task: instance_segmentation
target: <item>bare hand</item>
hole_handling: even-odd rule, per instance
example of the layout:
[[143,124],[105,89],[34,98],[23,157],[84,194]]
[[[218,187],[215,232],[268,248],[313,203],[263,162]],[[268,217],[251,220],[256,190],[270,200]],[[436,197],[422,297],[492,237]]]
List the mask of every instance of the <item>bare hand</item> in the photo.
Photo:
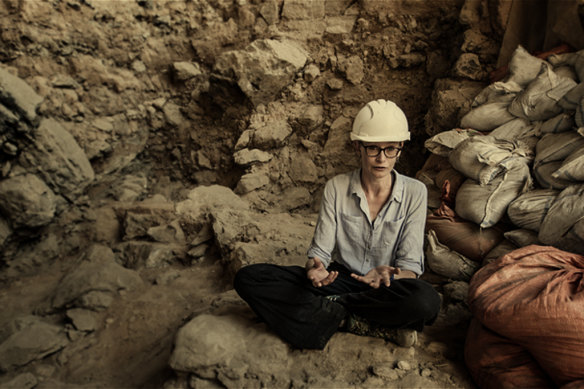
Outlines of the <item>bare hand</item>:
[[367,284],[373,288],[378,289],[383,283],[386,287],[390,287],[392,276],[400,274],[401,270],[398,268],[387,266],[382,265],[370,270],[365,276],[361,276],[354,273],[351,274],[351,277],[360,281]]
[[328,285],[332,283],[336,279],[338,275],[337,271],[328,272],[322,263],[319,258],[312,258],[308,260],[306,266],[308,279],[311,281],[314,287],[320,287]]

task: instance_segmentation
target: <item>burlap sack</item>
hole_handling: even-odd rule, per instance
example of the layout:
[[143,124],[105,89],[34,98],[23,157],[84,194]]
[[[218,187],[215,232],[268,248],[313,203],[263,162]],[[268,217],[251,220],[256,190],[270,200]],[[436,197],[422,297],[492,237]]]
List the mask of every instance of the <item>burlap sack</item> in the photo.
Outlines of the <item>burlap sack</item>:
[[527,147],[517,142],[497,139],[492,136],[476,136],[459,143],[449,156],[449,161],[453,167],[462,173],[467,177],[479,182],[483,185],[487,184],[499,174],[503,172],[509,164],[523,163],[527,164],[533,157],[532,151]]
[[573,185],[563,190],[558,196],[549,209],[544,218],[541,225],[538,236],[540,241],[545,244],[552,245],[556,243],[578,222],[584,218],[584,184]]
[[584,378],[584,288],[584,256],[562,251],[552,247],[538,246],[528,246],[512,252],[478,270],[471,279],[469,293],[469,305],[474,317],[490,330],[525,348],[558,387]]
[[509,204],[521,194],[527,191],[531,188],[531,179],[528,166],[524,164],[519,164],[512,167],[504,173],[495,178],[488,185],[480,185],[480,183],[471,179],[464,182],[457,193],[455,211],[459,216],[467,220],[472,221],[483,228],[491,227],[497,224],[505,214]]
[[558,115],[547,120],[541,125],[540,130],[541,134],[556,133],[568,131],[572,129],[575,124],[574,117],[573,113],[562,113]]
[[465,362],[474,380],[481,389],[530,388],[553,388],[554,384],[541,368],[537,362],[523,346],[490,330],[484,326],[476,319],[472,319],[466,336],[464,354]]
[[564,65],[568,65],[572,66],[577,74],[580,81],[584,81],[584,50],[579,50],[581,51],[570,53],[558,54],[549,56],[548,60],[552,65],[557,66]]
[[518,247],[523,247],[535,244],[540,244],[538,237],[537,232],[532,231],[527,229],[516,229],[518,230],[507,231],[504,233],[504,237]]
[[568,78],[560,77],[555,74],[549,64],[544,63],[538,76],[521,92],[517,96],[509,105],[509,112],[517,117],[521,117],[532,121],[549,119],[557,115],[562,112],[562,108],[558,103],[564,95],[576,86],[576,82]]
[[425,255],[429,268],[435,273],[452,280],[469,281],[480,265],[473,261],[468,259],[461,254],[454,251],[439,242],[434,231],[430,230],[426,235],[427,243],[425,250]]
[[584,181],[584,147],[582,147],[569,154],[561,164],[561,166],[552,174],[553,178],[566,180],[573,181]]
[[564,110],[569,111],[575,111],[579,103],[584,95],[584,82],[582,82],[573,88],[564,95],[558,103]]
[[547,134],[540,139],[536,146],[536,150],[534,163],[536,166],[539,164],[563,160],[576,150],[584,147],[584,137],[576,131],[568,131],[557,134]]
[[534,231],[539,231],[542,222],[549,209],[559,194],[559,191],[552,189],[536,189],[522,194],[510,203],[507,212],[509,218],[514,225]]
[[532,55],[520,45],[514,51],[509,64],[509,74],[507,82],[514,82],[523,87],[524,87],[533,81],[538,75],[541,69],[542,65],[545,61]]
[[426,140],[424,144],[425,148],[429,150],[432,153],[447,158],[452,150],[461,142],[473,136],[482,135],[479,131],[468,129],[455,129],[442,132]]
[[532,171],[535,181],[543,188],[562,190],[573,184],[573,182],[559,178],[556,178],[552,175],[561,167],[562,161],[551,161],[551,162],[535,165]]
[[462,128],[467,128],[482,131],[490,131],[502,125],[515,118],[508,110],[509,102],[493,102],[491,103],[487,103],[472,109],[462,117],[460,124]]
[[465,220],[457,216],[455,212],[446,203],[442,203],[440,207],[427,217],[426,227],[426,231],[433,230],[439,242],[451,249],[474,261],[479,262],[500,242],[503,240],[503,228],[496,226],[489,228],[481,228],[476,224]]
[[522,87],[514,81],[504,82],[499,81],[491,84],[485,88],[473,99],[472,106],[473,108],[487,103],[496,102],[506,102],[508,103],[515,98],[516,94],[522,90]]

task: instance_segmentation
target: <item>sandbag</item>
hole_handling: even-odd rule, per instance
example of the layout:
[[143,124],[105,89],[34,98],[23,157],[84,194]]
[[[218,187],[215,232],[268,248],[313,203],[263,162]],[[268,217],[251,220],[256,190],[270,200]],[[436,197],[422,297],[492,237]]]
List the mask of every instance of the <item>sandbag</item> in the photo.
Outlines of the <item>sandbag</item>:
[[579,131],[581,135],[584,131],[583,129],[584,127],[584,98],[582,98],[579,103],[576,109],[575,116],[575,122],[576,126],[580,127]]
[[491,227],[497,224],[505,214],[509,203],[523,193],[530,189],[532,183],[528,166],[524,164],[517,164],[505,172],[494,179],[488,185],[480,185],[480,183],[471,179],[466,180],[460,188],[457,194],[456,200],[455,211],[460,217],[472,221],[483,228]]
[[576,150],[584,147],[584,136],[580,135],[577,131],[570,131],[557,134],[547,134],[540,139],[536,146],[536,150],[534,164],[536,165],[553,161],[563,160]]
[[540,128],[541,134],[556,133],[568,131],[572,129],[575,125],[574,116],[572,113],[562,113],[545,121]]
[[579,50],[581,51],[571,53],[557,54],[552,55],[548,57],[548,61],[554,66],[567,65],[571,65],[574,69],[580,81],[584,81],[584,50]]
[[434,231],[430,230],[426,235],[427,241],[425,252],[426,259],[429,267],[435,273],[452,280],[469,281],[480,265],[477,263],[452,250],[439,242]]
[[579,103],[584,95],[584,82],[582,82],[573,88],[564,95],[558,103],[563,109],[567,111],[572,110],[576,110]]
[[483,185],[487,184],[499,174],[503,172],[510,163],[513,164],[517,162],[524,163],[528,163],[533,157],[532,151],[518,142],[505,140],[496,139],[491,136],[476,136],[459,143],[449,156],[449,161],[453,167],[462,173],[467,177],[479,182]]
[[571,79],[557,76],[553,71],[549,64],[544,63],[538,76],[521,92],[517,96],[509,105],[509,112],[515,116],[525,118],[531,121],[550,119],[562,112],[562,108],[558,103],[565,94],[575,87],[577,83]]
[[495,102],[491,103],[487,103],[472,109],[462,117],[460,123],[461,127],[483,131],[490,131],[502,125],[515,118],[508,110],[509,102]]
[[527,229],[519,229],[515,230],[507,231],[504,233],[504,237],[518,247],[523,247],[535,244],[540,244],[538,237],[537,232],[532,231]]
[[496,260],[502,256],[507,254],[512,251],[516,250],[518,247],[512,242],[504,238],[500,243],[495,246],[484,258],[481,264],[481,268],[488,264]]
[[507,211],[509,218],[514,225],[534,231],[539,231],[542,222],[549,209],[559,194],[559,190],[549,189],[537,189],[524,193],[519,196],[509,204]]
[[506,102],[508,103],[515,98],[516,94],[522,90],[522,87],[514,81],[504,82],[499,81],[491,84],[485,88],[474,98],[471,106],[474,108],[487,103],[496,102]]
[[543,188],[562,190],[569,186],[574,184],[574,182],[554,177],[554,173],[561,167],[562,161],[553,161],[551,162],[535,165],[533,169],[533,175],[537,183]]
[[507,78],[507,82],[514,82],[523,87],[524,87],[533,81],[538,75],[545,61],[532,55],[519,44],[513,53],[509,65],[509,77]]
[[445,131],[433,136],[425,141],[424,146],[432,153],[440,156],[447,157],[454,148],[460,143],[470,137],[482,134],[478,131],[469,129],[452,129],[454,130]]
[[584,304],[584,256],[567,252],[551,247],[531,245],[514,251],[486,265],[475,273],[470,282],[469,297],[469,305],[474,317],[493,332],[525,347],[556,385],[562,385],[584,379]]
[[566,180],[573,181],[584,181],[584,146],[570,153],[561,164],[561,166],[552,174],[553,178]]
[[496,226],[489,228],[481,228],[476,224],[465,220],[461,218],[449,207],[443,203],[440,207],[431,214],[427,216],[426,227],[426,231],[433,230],[440,243],[474,261],[479,262],[503,239],[503,228]]
[[509,339],[499,335],[485,327],[476,319],[472,319],[470,323],[465,341],[464,352],[465,363],[478,387],[485,389],[528,388],[551,388],[555,385],[544,372],[537,362],[525,348]]
[[528,138],[536,136],[536,126],[532,124],[527,120],[523,118],[516,118],[496,128],[488,134],[496,139],[512,141],[520,139]]
[[584,218],[584,184],[573,185],[563,190],[558,196],[549,209],[544,218],[541,225],[538,236],[540,241],[545,244],[553,245],[561,239],[579,220]]

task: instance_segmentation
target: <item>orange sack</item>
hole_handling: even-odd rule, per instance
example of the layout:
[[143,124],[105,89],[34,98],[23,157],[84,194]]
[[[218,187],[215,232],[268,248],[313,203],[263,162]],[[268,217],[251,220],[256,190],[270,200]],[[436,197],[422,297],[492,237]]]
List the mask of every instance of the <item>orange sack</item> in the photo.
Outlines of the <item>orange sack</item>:
[[488,264],[475,273],[470,283],[469,302],[473,315],[484,327],[524,348],[533,358],[544,372],[559,386],[567,385],[571,387],[584,378],[584,256],[545,246],[531,245],[511,252]]

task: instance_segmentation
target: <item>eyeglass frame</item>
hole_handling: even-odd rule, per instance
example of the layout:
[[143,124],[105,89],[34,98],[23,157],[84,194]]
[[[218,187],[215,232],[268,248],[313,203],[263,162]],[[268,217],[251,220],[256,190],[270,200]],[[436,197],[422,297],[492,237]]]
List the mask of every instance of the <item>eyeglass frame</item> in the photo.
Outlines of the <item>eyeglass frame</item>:
[[[389,159],[396,158],[399,154],[403,148],[404,147],[388,146],[384,148],[383,148],[376,145],[365,145],[361,140],[359,143],[365,150],[367,156],[373,158],[377,158],[381,153],[383,151],[385,157]],[[370,155],[368,151],[369,149],[370,148],[377,148],[378,152],[374,155]],[[395,155],[388,156],[386,151],[388,150],[396,150]]]

